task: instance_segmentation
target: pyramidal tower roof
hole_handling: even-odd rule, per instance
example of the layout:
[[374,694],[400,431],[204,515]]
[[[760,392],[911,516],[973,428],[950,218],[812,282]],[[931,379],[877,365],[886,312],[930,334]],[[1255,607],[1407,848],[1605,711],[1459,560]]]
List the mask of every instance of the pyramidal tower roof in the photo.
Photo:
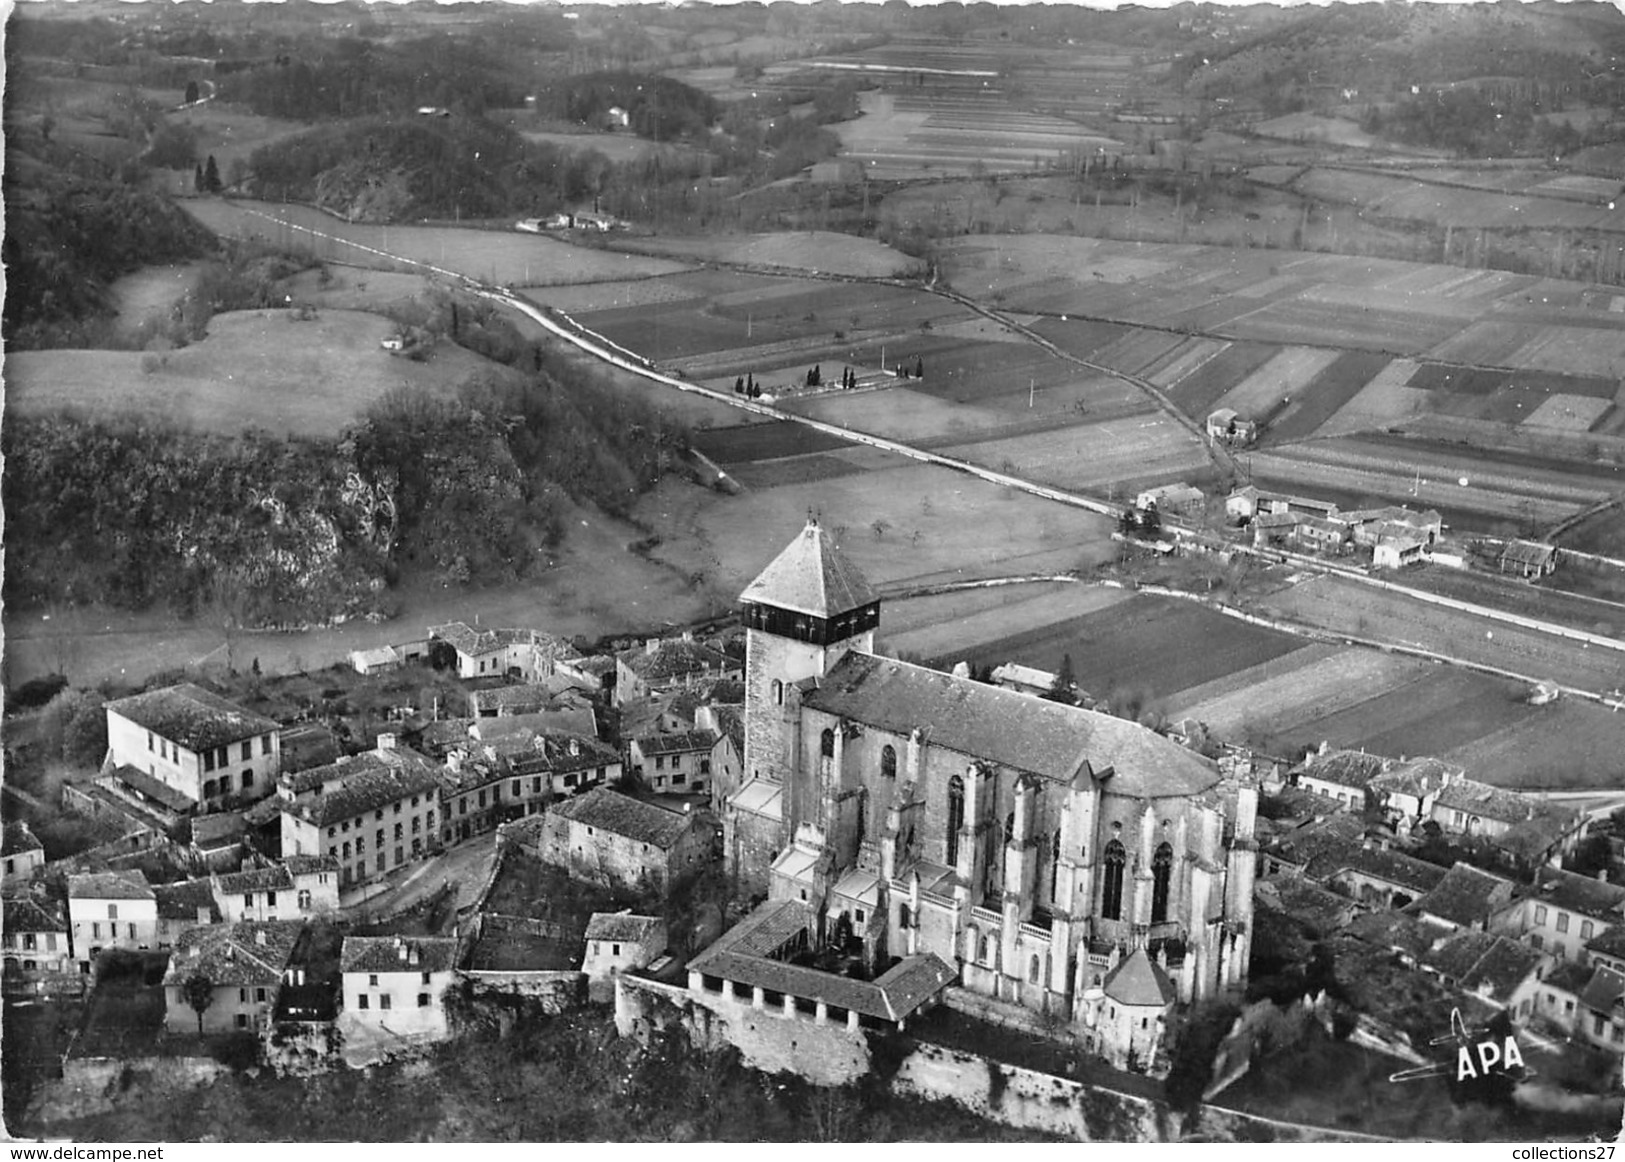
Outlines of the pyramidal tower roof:
[[878,601],[878,595],[863,576],[838,549],[813,516],[809,518],[806,527],[747,587],[740,597],[742,601],[767,605],[824,618],[830,618]]
[[1105,995],[1126,1006],[1164,1006],[1176,999],[1177,993],[1167,976],[1157,964],[1151,960],[1144,948],[1137,948],[1110,973],[1104,983]]

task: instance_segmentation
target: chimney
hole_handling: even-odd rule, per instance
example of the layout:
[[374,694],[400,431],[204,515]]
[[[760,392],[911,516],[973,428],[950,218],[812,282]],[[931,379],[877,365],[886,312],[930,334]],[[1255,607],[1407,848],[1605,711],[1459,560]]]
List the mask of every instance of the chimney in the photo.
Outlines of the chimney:
[[417,966],[420,962],[420,953],[417,944],[411,944],[408,949],[407,961],[410,966]]
[[1597,877],[1600,882],[1606,884],[1609,882],[1609,871],[1606,867],[1598,870]]
[[264,948],[267,942],[265,929],[255,929],[254,936],[255,944]]
[[407,961],[409,957],[408,947],[405,941],[399,937],[396,937],[396,947],[398,959],[403,962]]
[[646,655],[651,656],[657,653],[661,644],[659,639],[650,639],[645,642],[645,647]]
[[387,732],[378,734],[376,745],[377,751],[381,753],[396,750],[397,736],[391,732]]
[[693,643],[693,634],[691,630],[684,630],[681,635],[681,640],[686,643]]
[[571,738],[569,742],[569,754],[577,757],[580,753],[579,739]]

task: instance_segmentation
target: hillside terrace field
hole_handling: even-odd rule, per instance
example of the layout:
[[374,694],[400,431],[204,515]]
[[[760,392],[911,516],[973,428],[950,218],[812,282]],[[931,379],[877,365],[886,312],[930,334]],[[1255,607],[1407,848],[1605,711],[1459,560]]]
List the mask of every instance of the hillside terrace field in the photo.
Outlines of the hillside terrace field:
[[298,321],[289,310],[236,311],[215,316],[205,338],[182,349],[159,353],[89,350],[54,350],[10,353],[6,360],[6,408],[39,412],[68,406],[93,417],[135,411],[163,414],[169,422],[231,435],[249,427],[298,436],[328,436],[353,423],[370,402],[402,384],[447,393],[479,373],[505,373],[506,369],[449,342],[440,343],[423,363],[390,355],[379,346],[382,339],[396,331],[396,325],[383,317],[358,311],[322,310],[314,320]]

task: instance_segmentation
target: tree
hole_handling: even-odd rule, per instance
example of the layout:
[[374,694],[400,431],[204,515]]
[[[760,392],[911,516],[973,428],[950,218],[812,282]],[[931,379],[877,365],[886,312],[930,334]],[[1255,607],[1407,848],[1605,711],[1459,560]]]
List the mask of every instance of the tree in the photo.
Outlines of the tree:
[[216,160],[211,153],[207,158],[204,173],[204,178],[207,192],[218,193],[224,188],[220,177]]
[[203,1014],[212,1005],[215,995],[215,983],[201,972],[195,972],[182,981],[181,990],[184,998],[197,1014],[199,1036],[203,1034]]
[[191,80],[186,84],[184,95],[184,103],[188,105],[196,103],[199,98],[199,88],[196,80]]
[[1156,506],[1152,504],[1145,509],[1140,521],[1141,532],[1150,537],[1156,537],[1161,533],[1162,521]]
[[1075,690],[1076,682],[1074,666],[1070,653],[1064,653],[1058,670],[1054,677],[1050,690],[1046,696],[1051,700],[1068,704],[1075,702]]
[[918,379],[923,378],[923,356],[917,358],[914,373],[914,377]]
[[207,192],[205,175],[201,164],[195,165],[194,184],[194,188],[196,192],[201,193]]

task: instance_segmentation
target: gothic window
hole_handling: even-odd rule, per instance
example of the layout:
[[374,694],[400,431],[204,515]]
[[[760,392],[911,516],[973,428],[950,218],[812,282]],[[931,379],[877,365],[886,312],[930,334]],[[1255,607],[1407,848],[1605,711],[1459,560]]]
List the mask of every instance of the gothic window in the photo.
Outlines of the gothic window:
[[820,744],[822,757],[833,758],[835,745],[835,737],[833,729],[825,729],[821,735],[821,740]]
[[1106,847],[1102,892],[1101,915],[1104,920],[1121,920],[1122,894],[1126,852],[1122,843],[1114,838]]
[[1167,921],[1173,858],[1172,846],[1165,841],[1157,848],[1153,858],[1153,884],[1151,918],[1153,924]]
[[895,749],[891,745],[887,745],[882,748],[880,763],[880,772],[883,778],[895,779],[897,772],[897,758]]
[[774,680],[771,685],[771,692],[773,703],[776,705],[783,705],[783,683],[778,680]]
[[1058,828],[1053,834],[1050,849],[1050,866],[1049,893],[1052,905],[1057,903],[1059,858],[1061,851],[1061,833]]
[[1040,977],[1040,968],[1041,964],[1039,956],[1035,954],[1030,957],[1029,972],[1029,983],[1038,985]]
[[956,775],[951,778],[948,789],[947,836],[947,863],[951,866],[957,865],[960,832],[964,824],[964,783],[960,776]]
[[993,962],[991,946],[991,936],[985,933],[980,939],[980,943],[978,960],[982,963],[991,966]]
[[898,929],[906,929],[910,927],[910,922],[911,918],[910,909],[907,904],[900,904]]

